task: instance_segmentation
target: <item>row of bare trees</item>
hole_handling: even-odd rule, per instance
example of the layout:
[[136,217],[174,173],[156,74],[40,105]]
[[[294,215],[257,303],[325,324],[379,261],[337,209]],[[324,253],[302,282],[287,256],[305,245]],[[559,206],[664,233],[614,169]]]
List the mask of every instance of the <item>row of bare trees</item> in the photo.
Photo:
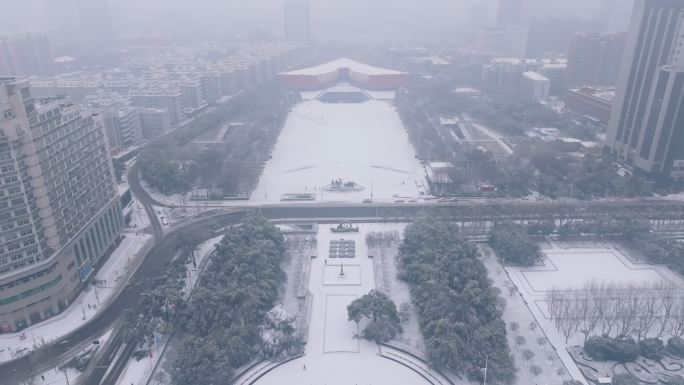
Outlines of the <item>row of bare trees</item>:
[[366,236],[366,241],[369,248],[382,247],[389,247],[394,244],[400,241],[401,237],[398,231],[393,230],[391,231],[373,231],[369,232]]
[[592,282],[587,284],[580,290],[566,290],[555,288],[547,292],[546,301],[550,317],[557,329],[566,338],[566,343],[576,332],[583,333],[585,342],[590,334],[612,335],[617,334],[630,335],[640,340],[650,335],[660,338],[667,334],[680,337],[684,334],[684,296],[681,291],[665,283],[650,283],[622,285],[610,282]]

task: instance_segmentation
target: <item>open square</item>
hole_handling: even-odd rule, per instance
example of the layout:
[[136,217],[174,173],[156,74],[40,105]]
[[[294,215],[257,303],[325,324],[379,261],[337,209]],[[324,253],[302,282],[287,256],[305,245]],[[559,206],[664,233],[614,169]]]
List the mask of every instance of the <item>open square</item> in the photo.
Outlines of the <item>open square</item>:
[[547,258],[543,267],[525,270],[521,270],[521,274],[533,292],[544,292],[555,288],[577,290],[581,289],[587,282],[610,282],[618,284],[643,283],[654,284],[663,282],[668,285],[673,284],[657,270],[650,265],[635,265],[616,250],[595,250],[569,249],[567,250],[549,250],[545,252]]
[[355,337],[358,333],[358,327],[356,323],[347,320],[347,306],[358,297],[355,295],[327,295],[326,302],[324,333],[324,353],[348,352],[355,353],[359,353],[359,340]]
[[[306,100],[294,106],[272,153],[272,157],[267,163],[251,199],[258,201],[280,201],[285,194],[313,194],[318,201],[361,201],[372,196],[374,200],[394,200],[396,196],[417,198],[424,188],[423,183],[425,175],[422,166],[415,156],[415,151],[399,116],[392,104],[384,101],[372,100],[362,103],[327,103],[317,100]],[[339,179],[348,182],[353,182],[359,187],[343,191],[329,191],[324,188]]]
[[[352,265],[342,264],[327,264],[324,266],[323,283],[324,286],[359,286],[362,284],[361,277],[361,270],[360,265],[356,264]],[[345,275],[340,275],[341,271],[343,271]]]

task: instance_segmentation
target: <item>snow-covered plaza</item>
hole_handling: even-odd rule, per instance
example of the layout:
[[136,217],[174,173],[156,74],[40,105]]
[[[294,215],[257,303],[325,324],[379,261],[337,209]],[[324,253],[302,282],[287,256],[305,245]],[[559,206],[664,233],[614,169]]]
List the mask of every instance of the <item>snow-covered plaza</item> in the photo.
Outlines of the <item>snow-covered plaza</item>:
[[595,244],[588,247],[579,247],[550,241],[541,247],[545,257],[543,265],[531,267],[505,267],[506,272],[535,319],[542,329],[572,377],[576,379],[584,378],[565,347],[583,346],[584,336],[578,332],[570,335],[568,340],[555,325],[549,313],[547,296],[550,291],[556,289],[566,291],[583,291],[588,284],[614,284],[619,286],[636,285],[655,285],[683,289],[684,285],[680,277],[665,266],[649,264],[630,259],[624,252],[607,243]]
[[[416,158],[414,149],[391,100],[380,100],[372,99],[362,103],[327,103],[314,99],[303,101],[294,107],[287,120],[270,159],[266,165],[257,187],[252,195],[252,201],[280,201],[284,194],[313,194],[316,201],[361,201],[365,199],[390,200],[419,198],[426,188],[424,169]],[[324,187],[339,179],[356,183],[362,190],[343,192],[325,191]],[[351,86],[343,86],[345,91],[352,90]]]
[[[277,367],[256,381],[257,385],[286,384],[319,384],[336,385],[361,384],[386,385],[403,384],[407,385],[430,384],[423,376],[427,377],[440,375],[428,370],[420,374],[408,367],[412,364],[403,365],[380,355],[381,348],[376,344],[356,337],[360,330],[355,323],[347,320],[347,306],[355,299],[366,294],[376,287],[373,258],[369,258],[366,236],[369,231],[385,230],[384,225],[362,224],[358,233],[334,234],[327,226],[319,225],[317,237],[317,256],[312,258],[309,281],[309,289],[312,295],[312,302],[309,332],[304,356]],[[355,258],[329,258],[329,241],[343,239],[355,241],[356,253]],[[344,277],[339,273],[343,267]]]

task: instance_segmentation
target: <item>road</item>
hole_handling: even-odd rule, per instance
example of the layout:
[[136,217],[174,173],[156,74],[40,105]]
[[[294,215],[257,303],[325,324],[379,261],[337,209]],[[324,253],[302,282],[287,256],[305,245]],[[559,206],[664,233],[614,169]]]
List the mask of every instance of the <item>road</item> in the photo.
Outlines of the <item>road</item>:
[[194,230],[205,231],[209,236],[212,232],[212,227],[228,225],[239,221],[245,216],[245,211],[233,211],[213,217],[207,217],[192,223],[186,223],[172,231],[152,248],[119,296],[89,322],[63,338],[20,359],[0,364],[0,385],[15,385],[14,378],[26,378],[33,374],[45,371],[59,364],[73,352],[82,349],[107,331],[119,317],[123,316],[127,311],[136,311],[142,292],[155,286],[152,278],[157,276],[162,271],[175,255],[177,248],[175,242],[177,234],[185,230]]
[[[105,309],[90,321],[63,338],[29,355],[17,360],[0,364],[0,385],[15,385],[15,378],[25,378],[53,367],[60,363],[73,352],[82,349],[108,330],[122,316],[128,311],[136,312],[141,293],[154,286],[154,280],[177,253],[176,240],[179,233],[187,230],[204,232],[208,238],[213,237],[215,229],[239,222],[251,210],[258,210],[267,218],[273,220],[295,219],[316,221],[342,219],[363,219],[376,218],[380,219],[413,218],[425,215],[447,215],[458,220],[495,220],[524,218],[532,216],[545,217],[549,215],[559,218],[580,218],[602,215],[644,215],[653,219],[660,218],[684,224],[684,203],[660,200],[632,200],[554,203],[538,203],[496,200],[479,202],[389,204],[381,205],[356,203],[284,204],[229,208],[193,219],[170,228],[165,235],[153,211],[154,202],[145,191],[135,177],[128,179],[133,193],[148,211],[157,243],[148,253],[119,296]],[[127,360],[133,348],[126,346],[126,351],[114,363],[112,351],[107,352],[86,381],[87,385],[99,385],[108,365],[115,364],[114,369],[110,372],[114,377],[123,367],[122,360]],[[115,354],[122,345],[123,340],[109,346]],[[129,171],[129,177],[138,172],[135,164]],[[112,381],[109,375],[105,383]]]

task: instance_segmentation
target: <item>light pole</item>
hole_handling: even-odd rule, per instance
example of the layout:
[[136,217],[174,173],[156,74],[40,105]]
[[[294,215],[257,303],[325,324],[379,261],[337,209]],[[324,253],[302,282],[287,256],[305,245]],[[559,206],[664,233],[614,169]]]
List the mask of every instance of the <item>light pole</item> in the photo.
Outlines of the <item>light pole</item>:
[[484,377],[483,381],[483,385],[486,385],[487,379],[488,361],[489,354],[487,354],[485,358],[485,366],[483,376]]

